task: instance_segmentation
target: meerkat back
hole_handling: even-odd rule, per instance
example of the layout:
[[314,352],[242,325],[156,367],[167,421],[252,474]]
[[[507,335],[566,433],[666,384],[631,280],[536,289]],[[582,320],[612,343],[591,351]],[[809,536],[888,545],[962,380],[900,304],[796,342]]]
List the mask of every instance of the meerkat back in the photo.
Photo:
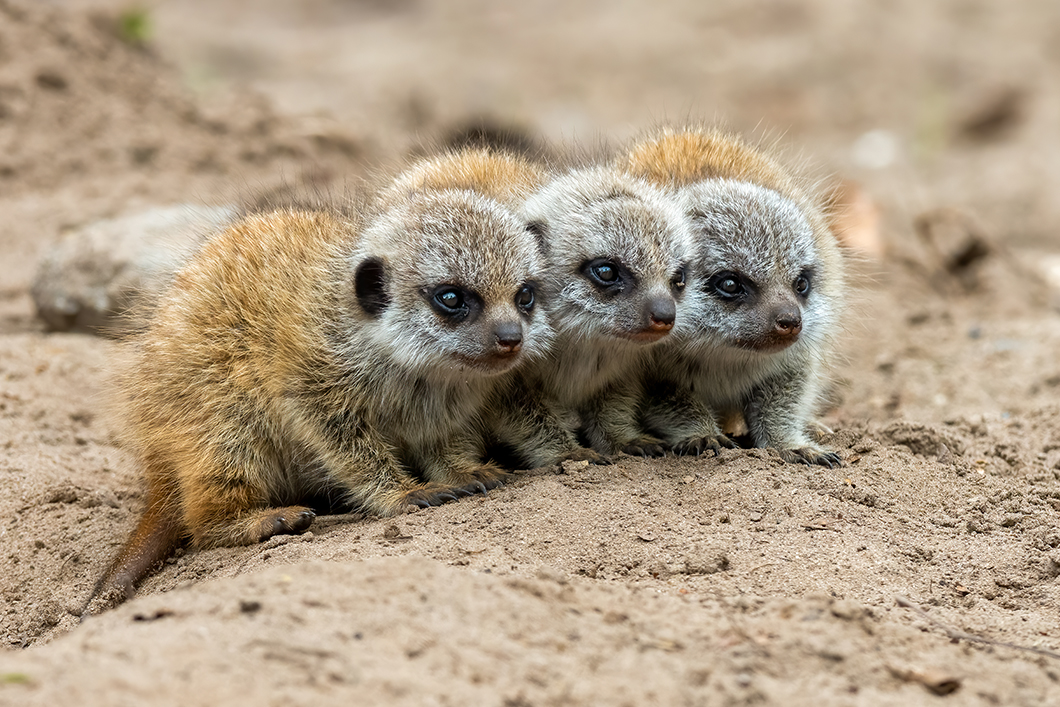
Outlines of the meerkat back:
[[807,429],[813,424],[837,329],[843,289],[843,265],[838,245],[816,201],[776,160],[738,138],[710,129],[693,128],[662,131],[632,146],[621,167],[671,190],[692,227],[693,251],[685,318],[670,345],[656,353],[647,381],[654,392],[645,408],[646,424],[681,453],[733,445],[717,424],[720,416],[743,414],[755,446],[775,447],[786,460],[833,466],[839,458],[808,438]]

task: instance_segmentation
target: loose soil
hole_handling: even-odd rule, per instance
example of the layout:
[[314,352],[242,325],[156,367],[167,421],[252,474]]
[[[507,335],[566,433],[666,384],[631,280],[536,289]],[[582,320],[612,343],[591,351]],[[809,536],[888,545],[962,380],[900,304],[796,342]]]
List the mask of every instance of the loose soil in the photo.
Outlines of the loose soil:
[[[168,705],[345,703],[430,705],[1045,705],[1060,704],[1060,327],[1051,266],[1060,256],[1060,6],[1051,2],[669,2],[607,10],[595,3],[344,0],[146,3],[153,34],[144,45],[117,20],[128,6],[118,2],[0,0],[0,641],[0,704]],[[431,141],[479,121],[513,127],[555,144],[615,144],[665,119],[718,121],[779,149],[793,165],[824,180],[836,175],[856,181],[880,211],[882,258],[851,252],[852,288],[826,441],[845,459],[839,470],[786,464],[770,450],[728,450],[699,458],[619,458],[615,465],[532,469],[491,494],[383,520],[355,515],[319,517],[310,532],[253,546],[179,554],[146,580],[133,602],[79,622],[87,594],[138,516],[142,496],[135,465],[115,443],[116,429],[103,412],[117,343],[101,337],[45,331],[28,292],[36,263],[67,232],[96,220],[172,204],[220,205],[300,191],[337,200]],[[979,258],[955,258],[970,243]]]

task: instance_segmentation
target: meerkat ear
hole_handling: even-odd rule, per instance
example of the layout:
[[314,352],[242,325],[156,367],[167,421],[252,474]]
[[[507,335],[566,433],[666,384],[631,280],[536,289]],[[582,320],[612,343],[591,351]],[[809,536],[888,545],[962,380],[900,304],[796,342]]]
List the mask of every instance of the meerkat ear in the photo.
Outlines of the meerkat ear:
[[355,292],[358,303],[367,314],[374,317],[382,313],[390,303],[390,298],[388,293],[385,268],[381,259],[373,257],[366,260],[359,265],[355,272]]
[[548,253],[547,238],[547,226],[543,221],[535,220],[526,224],[526,230],[534,235],[542,252]]

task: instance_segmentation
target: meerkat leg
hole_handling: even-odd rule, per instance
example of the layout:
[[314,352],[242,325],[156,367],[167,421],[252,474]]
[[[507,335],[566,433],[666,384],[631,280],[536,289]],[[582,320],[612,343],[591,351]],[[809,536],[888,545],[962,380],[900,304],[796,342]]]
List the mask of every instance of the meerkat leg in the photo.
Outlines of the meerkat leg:
[[716,419],[714,412],[692,395],[690,391],[675,386],[658,383],[650,385],[651,391],[649,399],[642,407],[641,417],[646,428],[664,440],[675,454],[698,456],[709,449],[717,456],[723,448],[733,448],[737,445],[723,432]]
[[310,526],[316,514],[306,506],[271,507],[281,476],[278,463],[265,457],[263,450],[246,448],[241,454],[230,448],[227,454],[217,453],[204,457],[193,469],[183,469],[180,473],[184,521],[196,546],[201,548],[246,545],[263,541],[277,534],[291,534],[303,532]]
[[409,506],[429,507],[452,501],[479,491],[484,484],[480,481],[461,484],[440,483],[433,481],[424,483],[414,478],[387,452],[381,452],[376,448],[365,446],[360,455],[351,455],[328,463],[330,478],[346,489],[347,496],[352,503],[380,516],[396,515]]
[[[383,516],[396,515],[409,506],[428,507],[455,500],[482,490],[491,474],[484,471],[479,479],[461,477],[458,483],[440,483],[434,476],[426,483],[415,478],[402,466],[387,443],[371,429],[359,421],[354,413],[345,408],[327,416],[328,406],[326,402],[313,407],[314,416],[298,425],[306,437],[305,442],[321,461],[329,480],[344,489],[350,502],[370,512]],[[477,467],[487,466],[478,461]]]
[[456,496],[466,496],[475,493],[485,493],[502,485],[509,476],[508,472],[495,464],[481,461],[482,452],[469,442],[461,440],[452,444],[440,454],[424,463],[425,476],[432,481],[452,489]]
[[745,408],[745,417],[756,446],[776,448],[784,460],[790,463],[814,464],[834,468],[842,465],[841,457],[810,440],[806,431],[809,426],[813,405],[807,392],[805,382],[798,372],[789,372],[785,375],[777,376],[758,386]]
[[[195,502],[187,505],[185,519],[194,528],[192,532],[194,545],[200,548],[248,545],[264,541],[276,535],[301,533],[309,528],[316,514],[306,506],[264,507],[259,502],[237,511],[237,505],[250,502],[248,495],[240,489],[208,484],[197,484],[192,493],[196,494]],[[215,497],[203,496],[199,493],[218,493]]]
[[518,440],[511,443],[517,454],[529,468],[534,468],[555,465],[565,461],[585,461],[595,465],[608,465],[613,463],[611,458],[591,448],[582,446],[572,430],[577,425],[564,425],[559,415],[546,413],[538,416],[533,420],[507,426],[505,430],[505,438],[509,440]]
[[510,474],[495,463],[484,461],[485,449],[485,435],[476,425],[470,424],[464,432],[438,444],[426,453],[422,453],[414,460],[410,461],[425,478],[434,483],[450,489],[455,496],[460,497],[486,492],[502,485]]
[[639,391],[635,390],[621,390],[612,385],[592,399],[582,410],[581,418],[582,428],[593,449],[606,454],[612,454],[618,451],[637,456],[658,457],[666,454],[665,442],[644,430],[637,419]]
[[489,435],[512,449],[519,462],[527,468],[534,468],[555,465],[563,461],[588,461],[594,464],[611,464],[610,459],[593,450],[581,445],[575,434],[578,423],[578,415],[572,411],[566,415],[549,402],[534,394],[538,387],[525,382],[511,386],[491,403],[482,423]]

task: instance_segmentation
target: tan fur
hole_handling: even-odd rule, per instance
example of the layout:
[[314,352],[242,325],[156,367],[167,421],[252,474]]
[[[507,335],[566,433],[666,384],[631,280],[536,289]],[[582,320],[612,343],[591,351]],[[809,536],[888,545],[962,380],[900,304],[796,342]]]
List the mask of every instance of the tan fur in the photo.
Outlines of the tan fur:
[[[673,339],[658,349],[645,375],[649,395],[644,412],[645,423],[681,453],[732,445],[719,423],[742,414],[756,446],[776,447],[786,460],[833,465],[839,459],[809,438],[834,343],[843,296],[843,261],[835,238],[829,228],[819,199],[769,155],[737,137],[709,128],[662,129],[633,145],[619,163],[627,172],[668,188],[682,206],[692,227],[694,241],[688,288],[695,295],[685,298]],[[735,272],[738,295],[729,299],[715,287]],[[794,290],[802,280],[811,284],[805,297]]]
[[675,189],[708,179],[730,179],[751,182],[787,195],[800,193],[794,179],[771,157],[754,148],[739,137],[713,128],[692,127],[679,129],[664,128],[631,147],[628,153],[619,163],[625,171],[654,183]]
[[467,189],[512,206],[518,206],[547,180],[548,175],[543,167],[523,157],[504,154],[499,155],[487,149],[469,149],[419,163],[416,167],[399,176],[383,195],[384,199],[391,195],[399,200],[406,194],[418,191],[446,189]]
[[[442,155],[411,167],[356,220],[332,213],[285,210],[246,217],[209,241],[176,277],[145,333],[133,342],[133,362],[122,383],[129,442],[143,464],[150,502],[138,527],[97,588],[97,593],[129,595],[134,584],[184,536],[198,548],[259,542],[275,534],[304,531],[314,518],[305,500],[322,497],[387,516],[412,505],[431,505],[496,486],[505,477],[501,468],[485,463],[480,414],[503,374],[519,362],[544,354],[551,334],[545,318],[525,296],[544,275],[538,242],[510,209],[488,195],[502,193],[513,199],[533,181],[524,161],[480,150]],[[451,309],[442,305],[454,291],[463,306]]]

